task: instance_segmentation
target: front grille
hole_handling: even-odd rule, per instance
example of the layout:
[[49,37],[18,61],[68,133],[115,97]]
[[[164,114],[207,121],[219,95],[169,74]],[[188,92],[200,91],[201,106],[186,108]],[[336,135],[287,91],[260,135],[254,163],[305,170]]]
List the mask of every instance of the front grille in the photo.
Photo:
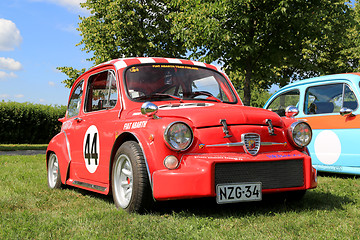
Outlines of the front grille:
[[295,187],[300,187],[304,185],[303,160],[285,160],[283,161],[250,162],[230,163],[217,163],[215,166],[215,186],[218,184],[231,183],[262,182],[262,189],[286,188]]

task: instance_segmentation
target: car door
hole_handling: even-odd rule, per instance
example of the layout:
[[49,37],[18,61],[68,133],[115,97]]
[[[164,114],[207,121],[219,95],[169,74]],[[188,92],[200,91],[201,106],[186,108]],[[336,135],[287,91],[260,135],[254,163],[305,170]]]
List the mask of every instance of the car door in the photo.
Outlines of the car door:
[[[70,165],[73,165],[79,157],[81,153],[81,143],[78,137],[78,132],[81,131],[82,125],[81,126],[82,118],[81,120],[83,102],[84,98],[84,80],[80,80],[73,88],[68,104],[66,115],[65,119],[63,123],[62,130],[65,134],[70,163]],[[77,169],[72,167],[69,172],[70,176],[70,179],[75,177],[75,171],[73,171]]]
[[109,170],[110,158],[112,147],[116,138],[116,127],[119,111],[116,107],[118,104],[118,95],[115,71],[110,69],[104,69],[89,76],[86,86],[86,94],[84,97],[83,111],[81,111],[76,119],[77,129],[73,131],[76,138],[70,140],[74,146],[70,149],[73,156],[72,165],[76,173],[76,177],[79,181],[78,184],[83,185],[86,183],[96,185],[96,188],[101,190],[103,185],[109,183]]
[[312,158],[313,165],[319,170],[340,171],[347,167],[360,167],[359,157],[360,153],[355,144],[358,140],[360,133],[360,118],[357,114],[344,116],[340,115],[340,110],[344,107],[351,109],[353,113],[358,112],[357,88],[349,82],[344,80],[336,80],[327,82],[313,83],[298,86],[282,93],[272,100],[266,108],[275,111],[281,116],[285,116],[285,108],[290,105],[297,106],[299,110],[299,114],[295,118],[304,119],[309,123],[313,131],[313,139],[308,147]]
[[338,81],[327,84],[314,85],[307,88],[304,97],[304,115],[313,130],[313,139],[309,147],[310,152],[313,160],[313,165],[320,169],[338,168],[333,170],[342,171],[341,168],[352,167],[360,167],[359,155],[359,151],[355,144],[358,142],[360,132],[359,128],[360,124],[360,119],[358,115],[350,115],[344,116],[340,115],[340,110],[344,107],[350,109],[354,112],[359,108],[358,100],[351,84],[343,81]]

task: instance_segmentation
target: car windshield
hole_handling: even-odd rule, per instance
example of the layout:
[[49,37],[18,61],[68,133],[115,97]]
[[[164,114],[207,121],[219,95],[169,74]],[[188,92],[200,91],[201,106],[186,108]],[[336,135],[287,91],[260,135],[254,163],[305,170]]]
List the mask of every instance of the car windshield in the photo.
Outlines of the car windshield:
[[236,102],[236,98],[226,79],[219,73],[210,69],[195,66],[181,65],[157,64],[151,65],[142,65],[134,66],[126,70],[125,77],[125,81],[127,89],[127,93],[130,98],[135,101],[158,101],[171,99],[174,100],[199,100],[234,103]]

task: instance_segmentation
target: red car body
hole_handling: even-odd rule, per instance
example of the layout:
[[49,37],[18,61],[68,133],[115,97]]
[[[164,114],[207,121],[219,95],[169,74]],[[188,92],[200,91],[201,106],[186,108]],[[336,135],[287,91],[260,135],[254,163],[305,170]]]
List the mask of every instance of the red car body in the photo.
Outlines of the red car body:
[[[292,118],[282,117],[268,110],[244,106],[227,76],[214,66],[189,60],[158,58],[131,58],[113,60],[90,69],[78,78],[72,87],[66,116],[61,120],[62,124],[61,132],[50,141],[47,151],[48,183],[50,188],[56,188],[66,184],[104,194],[112,193],[117,207],[123,208],[130,212],[144,209],[152,199],[161,200],[206,197],[217,197],[219,203],[260,200],[262,194],[279,192],[304,193],[308,189],[317,187],[316,172],[311,163],[311,159],[307,152],[306,146],[311,139],[311,130],[306,123],[298,122]],[[295,143],[299,140],[306,142],[301,145]],[[302,130],[294,129],[298,123]]]

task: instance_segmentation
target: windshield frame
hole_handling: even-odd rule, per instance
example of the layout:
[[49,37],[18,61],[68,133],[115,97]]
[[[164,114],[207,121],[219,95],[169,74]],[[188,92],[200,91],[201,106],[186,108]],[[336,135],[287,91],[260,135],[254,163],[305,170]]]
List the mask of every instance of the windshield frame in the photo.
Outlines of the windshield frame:
[[[123,74],[123,83],[125,90],[125,94],[128,99],[134,102],[160,101],[181,101],[179,102],[188,101],[197,101],[216,102],[220,102],[230,104],[238,104],[238,97],[237,93],[233,88],[228,79],[224,74],[219,71],[215,70],[211,68],[199,66],[198,65],[165,63],[141,63],[139,64],[134,64],[129,66],[124,69]],[[168,97],[160,97],[161,94],[157,95],[157,98],[148,99],[147,100],[145,96],[142,100],[138,97],[135,98],[130,95],[127,78],[128,71],[138,71],[138,67],[146,66],[150,66],[152,65],[153,67],[175,69],[173,68],[185,69],[183,68],[205,70],[213,73],[208,76],[209,77],[213,76],[217,76],[213,79],[217,81],[219,88],[224,89],[222,88],[226,87],[232,101],[224,101],[217,98],[217,96],[212,96],[214,97],[208,99],[200,98],[194,98],[182,97],[170,94]],[[224,85],[220,87],[219,81]]]

